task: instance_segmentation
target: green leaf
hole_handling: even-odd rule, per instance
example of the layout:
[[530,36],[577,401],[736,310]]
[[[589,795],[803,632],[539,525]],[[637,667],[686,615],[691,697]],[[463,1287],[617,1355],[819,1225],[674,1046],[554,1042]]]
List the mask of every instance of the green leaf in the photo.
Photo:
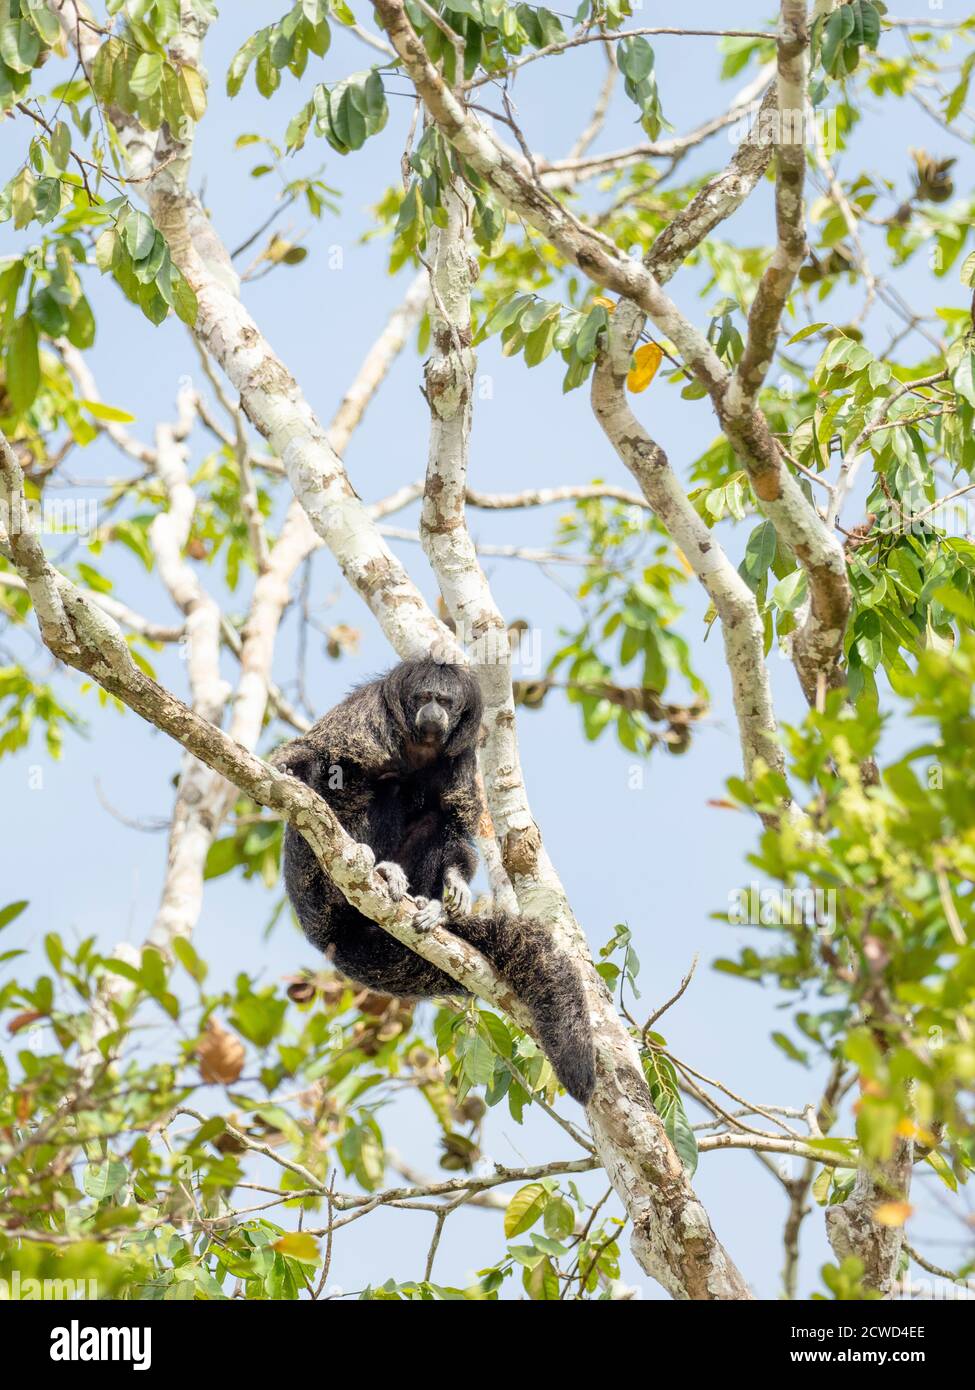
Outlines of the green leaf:
[[[17,73],[29,73],[33,68],[38,58],[41,46],[40,38],[35,28],[24,21],[8,17],[0,27],[0,57],[9,69]],[[6,13],[11,13],[9,4]]]
[[27,226],[34,217],[36,181],[34,174],[29,168],[24,167],[12,182],[10,193],[15,229],[21,229]]
[[129,80],[130,90],[140,97],[146,98],[152,96],[158,89],[162,81],[163,69],[163,56],[158,53],[142,53],[136,61]]
[[69,128],[64,121],[58,120],[55,125],[51,139],[51,148],[52,156],[58,168],[63,171],[67,168],[71,154],[71,136]]
[[529,1229],[542,1214],[549,1197],[547,1189],[540,1183],[532,1183],[518,1190],[512,1198],[505,1212],[504,1223],[505,1236],[509,1240]]
[[876,1042],[865,1029],[857,1029],[849,1034],[842,1047],[846,1055],[868,1079],[876,1079],[882,1070],[882,1055]]
[[176,936],[172,943],[173,952],[177,959],[197,983],[202,983],[208,972],[208,967],[201,959],[188,939],[182,936]]
[[964,353],[952,376],[952,382],[956,392],[971,405],[975,407],[975,352],[969,350]]
[[806,597],[807,589],[807,576],[805,570],[796,569],[782,579],[774,588],[771,595],[772,602],[780,609],[786,612],[792,612],[800,606]]
[[140,261],[152,251],[155,242],[156,230],[151,218],[145,213],[135,209],[126,220],[123,234],[128,249],[134,261]]
[[69,319],[66,335],[70,343],[75,347],[84,350],[93,344],[96,333],[96,326],[94,316],[86,296],[80,296],[76,302],[69,310]]
[[166,243],[161,234],[157,231],[154,236],[153,244],[148,254],[135,264],[135,272],[137,277],[142,284],[148,284],[155,280],[168,254]]
[[830,326],[824,322],[817,322],[806,326],[793,335],[788,341],[788,345],[796,343],[809,337],[825,328]]
[[102,1201],[114,1196],[126,1182],[128,1174],[125,1164],[117,1161],[110,1161],[100,1164],[89,1164],[84,1168],[83,1183],[85,1191],[95,1200]]
[[342,84],[330,94],[329,107],[331,127],[337,140],[349,150],[360,149],[368,133],[365,115],[355,100],[352,86]]
[[488,1085],[492,1081],[495,1068],[495,1052],[487,1041],[479,1035],[475,1034],[462,1040],[457,1047],[464,1073],[472,1085]]
[[879,12],[870,0],[860,0],[860,16],[862,36],[862,40],[872,51],[878,47],[881,31],[881,20]]
[[232,59],[228,69],[226,86],[228,95],[233,97],[239,92],[247,72],[258,53],[261,46],[261,41],[266,42],[266,30],[258,34],[251,35],[237,51]]
[[975,628],[975,605],[971,598],[952,587],[947,585],[937,588],[931,597],[949,611],[952,615],[961,619],[970,627]]
[[496,1053],[503,1058],[510,1058],[512,1054],[512,1039],[504,1022],[495,1014],[489,1010],[481,1009],[478,1016],[478,1027],[486,1034],[491,1045]]
[[62,185],[60,179],[53,177],[48,177],[40,180],[36,186],[34,197],[34,216],[41,225],[45,225],[53,220],[60,212],[62,200]]
[[211,845],[207,855],[204,873],[204,879],[210,879],[222,875],[230,871],[242,862],[240,850],[236,838],[231,836],[216,841]]
[[111,227],[104,230],[99,236],[95,244],[95,251],[96,265],[103,274],[112,269],[118,238],[115,228]]
[[953,1192],[958,1192],[958,1180],[944,1156],[939,1150],[933,1150],[925,1155],[925,1159],[946,1186]]
[[91,84],[99,104],[107,107],[112,101],[114,85],[114,69],[117,59],[121,58],[124,52],[123,45],[118,38],[112,37],[101,45],[91,64]]
[[821,53],[823,66],[827,72],[833,74],[838,54],[846,40],[853,32],[856,27],[856,21],[851,5],[844,5],[829,16],[825,26]]
[[654,1101],[664,1123],[665,1130],[689,1175],[692,1176],[696,1170],[699,1156],[696,1138],[679,1096],[655,1094]]
[[809,1061],[807,1054],[800,1050],[790,1038],[784,1032],[776,1031],[771,1034],[772,1039],[779,1048],[792,1060],[808,1067]]
[[18,412],[24,412],[29,408],[36,396],[40,381],[40,367],[38,349],[38,333],[33,319],[27,314],[17,318],[7,336],[5,355],[6,386],[12,403]]
[[561,1241],[566,1239],[574,1233],[576,1221],[576,1214],[569,1202],[564,1197],[555,1197],[546,1204],[544,1211],[544,1228],[547,1235],[554,1240]]
[[646,38],[639,36],[631,40],[623,40],[618,44],[619,65],[624,74],[636,85],[644,81],[654,69],[654,52]]
[[255,79],[259,93],[266,98],[270,98],[277,89],[281,81],[280,69],[274,64],[269,46],[265,47],[258,56],[255,71]]
[[555,1301],[559,1299],[560,1288],[558,1276],[548,1256],[546,1256],[525,1273],[524,1285],[532,1301]]
[[775,561],[777,543],[774,525],[771,521],[765,520],[756,527],[751,534],[746,545],[744,564],[749,577],[756,581],[762,578]]
[[59,22],[43,0],[29,0],[28,14],[43,43],[52,47],[58,43],[61,31]]
[[25,911],[28,905],[28,900],[19,900],[8,905],[0,910],[0,929],[2,929],[11,923]]
[[596,355],[598,334],[608,326],[608,317],[606,309],[601,304],[592,308],[586,318],[574,342],[574,353],[581,363],[590,363]]
[[477,336],[477,342],[482,341],[493,333],[502,331],[517,319],[521,313],[532,301],[532,296],[528,294],[516,294],[496,307],[484,323]]
[[169,307],[167,300],[160,292],[157,285],[153,284],[143,285],[138,297],[138,301],[143,313],[153,324],[158,325],[164,321],[168,315]]
[[178,317],[191,328],[195,325],[198,313],[198,300],[195,292],[177,267],[171,266],[169,281],[173,307]]

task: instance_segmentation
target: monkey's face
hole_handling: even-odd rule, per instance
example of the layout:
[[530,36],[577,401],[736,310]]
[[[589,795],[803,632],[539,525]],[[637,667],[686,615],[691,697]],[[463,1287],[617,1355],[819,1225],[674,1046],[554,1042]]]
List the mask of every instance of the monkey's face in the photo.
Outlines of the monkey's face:
[[459,718],[457,694],[443,688],[438,689],[428,682],[427,688],[419,690],[411,703],[415,709],[412,719],[412,733],[419,743],[439,748],[446,743]]
[[481,716],[481,701],[476,682],[466,668],[427,661],[402,663],[393,674],[401,717],[401,724],[408,743],[429,757],[443,752],[452,757],[474,744]]

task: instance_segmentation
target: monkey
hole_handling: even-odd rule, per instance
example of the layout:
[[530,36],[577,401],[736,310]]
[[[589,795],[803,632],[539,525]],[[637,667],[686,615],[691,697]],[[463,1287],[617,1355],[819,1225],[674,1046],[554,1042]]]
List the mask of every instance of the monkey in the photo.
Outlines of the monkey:
[[[477,781],[476,746],[482,715],[482,699],[474,674],[464,666],[420,658],[403,661],[382,676],[355,688],[305,734],[276,750],[271,763],[302,780],[326,800],[349,835],[373,850],[378,874],[395,902],[410,894],[419,907],[414,924],[423,931],[439,923],[481,952],[530,1010],[540,1040],[563,1087],[583,1105],[590,1099],[595,1083],[594,1046],[581,978],[574,962],[552,942],[541,922],[495,909],[487,914],[473,914],[470,884],[477,862],[473,839],[482,808]],[[304,837],[289,824],[284,835],[284,874],[287,893],[304,934],[344,974],[359,985],[406,999],[464,995],[462,986],[355,909],[323,871]]]

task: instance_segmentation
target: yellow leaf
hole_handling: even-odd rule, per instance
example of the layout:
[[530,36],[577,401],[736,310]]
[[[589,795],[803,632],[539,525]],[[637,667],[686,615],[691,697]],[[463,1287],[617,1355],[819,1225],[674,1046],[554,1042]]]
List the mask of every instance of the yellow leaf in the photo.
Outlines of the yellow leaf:
[[655,376],[663,357],[662,349],[655,343],[641,345],[634,354],[634,364],[627,377],[627,387],[631,393],[639,393],[647,388]]
[[926,1147],[934,1147],[936,1142],[934,1135],[929,1131],[924,1129],[909,1118],[901,1118],[896,1127],[896,1132],[899,1136],[910,1139],[915,1139]]
[[901,1227],[913,1213],[914,1209],[909,1203],[901,1201],[889,1201],[878,1205],[874,1210],[873,1215],[876,1222],[887,1227]]
[[308,1233],[294,1232],[283,1236],[273,1243],[271,1248],[280,1253],[298,1260],[303,1263],[314,1264],[318,1261],[318,1245],[315,1237]]
[[684,552],[679,547],[675,547],[675,556],[688,577],[692,577],[694,572],[692,567]]
[[616,302],[604,296],[595,296],[593,300],[593,304],[605,307],[608,313],[613,313],[616,307]]
[[271,237],[260,259],[268,260],[276,264],[281,262],[294,248],[293,244],[275,232]]

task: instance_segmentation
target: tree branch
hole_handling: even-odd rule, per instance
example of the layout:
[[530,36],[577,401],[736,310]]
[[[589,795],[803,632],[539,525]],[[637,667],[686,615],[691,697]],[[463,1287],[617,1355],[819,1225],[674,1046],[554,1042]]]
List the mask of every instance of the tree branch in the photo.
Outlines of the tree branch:
[[523,911],[541,919],[559,944],[576,962],[585,988],[596,1050],[597,1084],[587,1110],[597,1150],[633,1224],[632,1246],[637,1260],[677,1298],[749,1298],[747,1287],[715,1236],[652,1103],[632,1038],[623,1026],[596,971],[530,809],[517,744],[507,627],[479,564],[464,515],[475,362],[471,341],[469,296],[473,270],[469,256],[466,194],[457,186],[446,194],[447,225],[437,233],[431,277],[434,305],[431,356],[427,365],[426,393],[431,409],[431,440],[421,525],[425,547],[453,620],[468,639],[484,697],[487,737],[480,754],[490,808],[505,867]]
[[[794,645],[795,665],[807,698],[815,701],[822,673],[836,681],[850,601],[850,591],[843,549],[786,467],[781,450],[762,412],[746,401],[740,386],[731,391],[731,377],[705,337],[682,315],[645,264],[633,260],[602,233],[582,223],[533,180],[532,173],[486,129],[446,86],[409,22],[402,0],[373,0],[377,13],[430,115],[447,139],[506,206],[543,234],[561,254],[597,284],[633,301],[649,316],[659,331],[673,342],[686,365],[708,392],[722,428],[746,467],[761,508],[772,521],[782,542],[794,552],[809,576],[811,608]],[[785,35],[786,65],[785,89],[790,93],[795,64],[791,44],[797,0],[781,0],[790,23]],[[778,280],[767,288],[766,299],[782,286]],[[788,205],[796,212],[783,191],[783,218]],[[785,158],[785,169],[794,169],[791,154]]]

